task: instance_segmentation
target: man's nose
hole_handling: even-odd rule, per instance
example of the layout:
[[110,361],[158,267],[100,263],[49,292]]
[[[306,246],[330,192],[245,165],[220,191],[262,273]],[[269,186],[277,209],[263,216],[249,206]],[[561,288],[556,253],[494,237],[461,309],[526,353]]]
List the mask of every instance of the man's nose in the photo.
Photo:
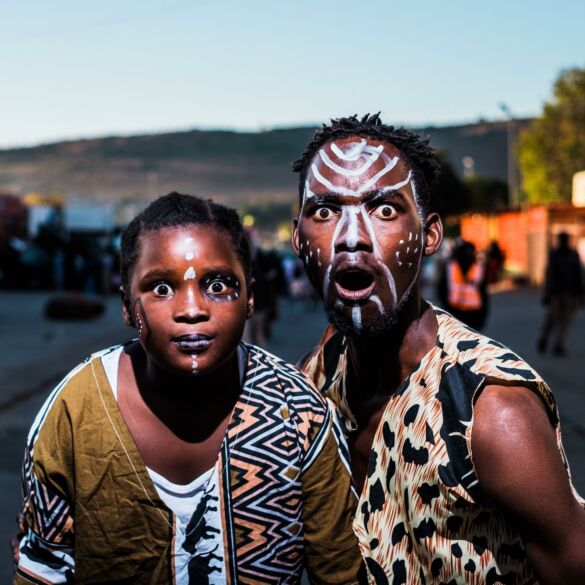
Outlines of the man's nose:
[[175,294],[175,303],[173,316],[176,322],[188,322],[193,323],[208,320],[209,316],[207,302],[202,292],[198,290],[196,286],[190,286]]
[[365,216],[361,207],[347,206],[342,209],[342,213],[338,224],[334,241],[334,249],[336,253],[344,251],[352,252],[357,251],[365,251],[369,252],[373,251],[373,245],[371,229],[369,222],[369,218]]

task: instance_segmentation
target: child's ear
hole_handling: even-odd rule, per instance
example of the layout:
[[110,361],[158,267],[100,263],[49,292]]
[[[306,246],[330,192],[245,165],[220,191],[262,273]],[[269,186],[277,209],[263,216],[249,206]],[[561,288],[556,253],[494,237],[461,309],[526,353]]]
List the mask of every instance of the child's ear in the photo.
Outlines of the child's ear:
[[122,306],[122,312],[124,323],[130,327],[134,327],[134,321],[133,321],[130,309],[130,301],[125,292],[123,286],[120,286],[119,290],[121,298]]
[[246,319],[250,319],[253,314],[254,310],[254,299],[253,286],[255,283],[255,279],[251,278],[248,285],[247,290],[247,300]]

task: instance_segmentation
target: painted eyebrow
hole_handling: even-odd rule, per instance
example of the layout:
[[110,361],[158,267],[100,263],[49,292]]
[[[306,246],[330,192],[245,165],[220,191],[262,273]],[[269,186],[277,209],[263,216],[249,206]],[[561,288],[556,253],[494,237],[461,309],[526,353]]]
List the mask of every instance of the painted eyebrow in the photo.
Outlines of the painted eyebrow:
[[[389,200],[395,198],[405,200],[408,198],[398,190],[392,190],[376,189],[362,194],[360,204],[372,202],[380,199]],[[329,204],[342,205],[346,204],[345,200],[349,202],[347,204],[352,204],[346,196],[334,193],[319,193],[321,194],[316,194],[307,201],[307,205]]]

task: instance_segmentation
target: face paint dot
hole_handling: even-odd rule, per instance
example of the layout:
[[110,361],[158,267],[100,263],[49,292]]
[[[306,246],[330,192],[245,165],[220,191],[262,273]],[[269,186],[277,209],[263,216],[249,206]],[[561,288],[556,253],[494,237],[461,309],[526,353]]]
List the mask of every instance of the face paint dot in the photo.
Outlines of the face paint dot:
[[185,256],[185,259],[189,261],[193,259],[194,255],[192,252],[187,252]]
[[400,240],[399,244],[402,245],[405,243],[404,240]]
[[417,253],[419,248],[417,247],[416,247],[413,252],[415,254]]
[[412,239],[412,233],[409,232],[409,237],[408,241],[410,242]]
[[410,247],[407,247],[406,250],[407,255],[408,254],[410,250]]
[[419,234],[417,233],[415,236],[415,241],[418,241]]
[[193,267],[191,265],[186,271],[184,275],[184,280],[193,279],[196,277],[196,273]]

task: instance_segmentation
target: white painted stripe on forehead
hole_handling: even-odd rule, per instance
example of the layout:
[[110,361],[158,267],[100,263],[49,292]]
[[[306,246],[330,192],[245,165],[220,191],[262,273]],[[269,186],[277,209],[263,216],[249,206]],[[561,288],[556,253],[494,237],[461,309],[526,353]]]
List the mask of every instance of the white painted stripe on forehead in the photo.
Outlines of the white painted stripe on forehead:
[[407,178],[400,182],[390,186],[380,189],[380,191],[384,192],[388,192],[400,189],[401,188],[407,184],[411,179],[412,171],[409,171]]
[[[395,156],[388,163],[384,168],[375,175],[370,178],[365,184],[360,187],[359,192],[360,194],[366,192],[374,185],[377,180],[389,172],[395,167],[399,160],[399,157]],[[400,187],[393,186],[384,188],[384,191],[390,190],[394,190]],[[410,171],[408,177],[404,184],[406,184],[410,178]]]
[[[356,197],[369,190],[374,185],[376,181],[395,167],[399,160],[399,157],[393,157],[385,167],[365,183],[356,191],[335,185],[321,175],[317,166],[314,162],[311,166],[311,170],[316,180],[329,190],[334,193]],[[381,191],[390,191],[398,189],[407,184],[410,179],[411,173],[409,172],[407,179],[392,186],[382,188]]]
[[367,143],[366,139],[362,139],[359,143],[351,143],[350,147],[347,150],[343,151],[334,143],[331,144],[331,149],[338,158],[345,161],[354,161],[356,160],[365,153],[371,154],[383,152],[383,145],[379,145],[378,147],[373,147]]
[[380,153],[375,154],[370,156],[366,163],[364,163],[361,167],[353,169],[346,169],[340,166],[330,159],[324,149],[320,149],[319,154],[324,164],[337,173],[341,175],[351,177],[360,176],[363,174],[378,160]]

